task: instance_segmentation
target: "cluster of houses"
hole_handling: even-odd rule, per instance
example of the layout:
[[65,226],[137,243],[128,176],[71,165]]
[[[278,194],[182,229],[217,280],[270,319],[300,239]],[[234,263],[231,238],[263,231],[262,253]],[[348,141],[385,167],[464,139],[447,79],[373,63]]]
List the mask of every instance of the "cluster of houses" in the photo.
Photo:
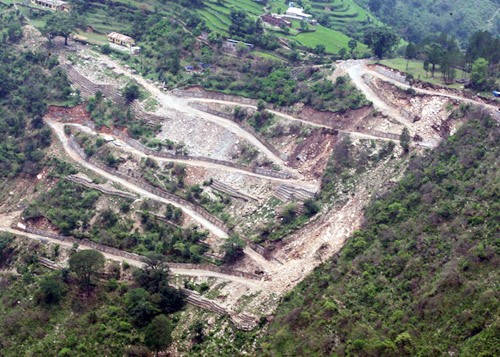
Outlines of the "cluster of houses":
[[266,14],[261,16],[262,21],[271,25],[282,28],[288,27],[291,28],[292,26],[291,20],[305,21],[313,25],[317,25],[317,21],[313,17],[312,15],[305,13],[303,8],[296,6],[294,2],[290,2],[289,7],[284,14]]
[[[295,6],[295,2],[290,2],[289,7],[284,14],[266,14],[261,16],[262,21],[271,25],[282,28],[292,28],[292,20],[306,21],[314,25],[318,24],[310,14],[305,13],[303,8]],[[115,32],[111,32],[107,36],[109,42],[119,50],[127,50],[134,54],[140,53],[140,47],[135,46],[135,40],[131,37]],[[32,4],[46,8],[53,11],[59,11],[70,12],[70,7],[68,1],[56,0],[29,0]],[[226,39],[221,48],[227,52],[237,52],[243,50],[250,51],[254,48],[253,44],[248,43],[231,39]],[[197,69],[192,66],[185,66],[186,71],[193,71]],[[75,38],[81,36],[75,35]],[[202,69],[206,69],[204,66]]]

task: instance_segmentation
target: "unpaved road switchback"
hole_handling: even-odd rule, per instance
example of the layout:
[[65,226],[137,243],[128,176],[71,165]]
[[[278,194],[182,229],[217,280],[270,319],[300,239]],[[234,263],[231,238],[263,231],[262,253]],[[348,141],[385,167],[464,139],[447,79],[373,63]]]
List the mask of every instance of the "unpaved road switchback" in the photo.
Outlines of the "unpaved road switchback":
[[174,116],[176,112],[192,117],[213,122],[223,127],[252,144],[256,148],[263,153],[274,163],[281,166],[286,166],[283,160],[275,155],[256,138],[252,135],[230,120],[226,119],[195,109],[188,105],[188,100],[164,92],[154,85],[143,78],[142,76],[130,73],[130,71],[115,61],[106,56],[101,56],[100,61],[101,61],[117,68],[126,76],[134,80],[142,86],[156,98],[161,106],[166,110],[171,111]]
[[228,236],[225,232],[188,207],[182,206],[176,202],[165,199],[147,191],[136,185],[120,177],[115,176],[97,167],[86,161],[77,153],[72,149],[64,132],[64,125],[54,122],[50,120],[46,120],[47,124],[53,129],[67,154],[69,155],[71,159],[77,162],[84,167],[104,177],[113,182],[119,183],[131,191],[136,193],[143,197],[146,197],[163,203],[170,204],[182,209],[184,213],[190,217],[215,235],[222,238],[227,238]]

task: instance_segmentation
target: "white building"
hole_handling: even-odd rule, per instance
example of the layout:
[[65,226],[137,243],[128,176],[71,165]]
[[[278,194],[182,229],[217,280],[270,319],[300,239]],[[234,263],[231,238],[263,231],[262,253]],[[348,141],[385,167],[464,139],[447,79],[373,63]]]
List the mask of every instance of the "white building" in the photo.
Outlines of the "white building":
[[31,3],[47,8],[54,11],[62,11],[69,12],[70,8],[68,2],[59,0],[31,0]]
[[290,7],[286,12],[286,16],[289,18],[291,18],[299,20],[306,20],[308,21],[312,19],[312,15],[304,13],[304,9],[303,8],[295,7]]

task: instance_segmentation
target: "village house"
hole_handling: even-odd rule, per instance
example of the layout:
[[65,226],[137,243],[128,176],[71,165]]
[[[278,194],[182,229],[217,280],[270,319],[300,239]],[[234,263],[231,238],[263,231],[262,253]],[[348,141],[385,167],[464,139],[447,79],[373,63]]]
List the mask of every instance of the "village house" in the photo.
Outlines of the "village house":
[[238,48],[240,47],[246,48],[247,50],[251,50],[255,47],[254,46],[253,44],[247,43],[244,42],[231,39],[228,39],[223,43],[222,48],[224,50],[233,52],[237,52]]
[[53,11],[62,11],[69,12],[70,8],[68,2],[59,0],[31,0],[31,3],[40,6],[47,8]]
[[312,24],[312,25],[316,25],[317,21],[313,19],[313,16],[304,12],[304,9],[299,7],[289,7],[283,17],[288,19],[291,20],[297,20],[306,21]]
[[261,16],[262,21],[269,24],[282,28],[287,27],[291,27],[292,23],[291,22],[286,20],[282,17],[276,14],[265,14]]
[[134,39],[128,36],[116,32],[112,32],[107,35],[109,41],[115,44],[127,47],[132,47],[136,44],[135,43]]

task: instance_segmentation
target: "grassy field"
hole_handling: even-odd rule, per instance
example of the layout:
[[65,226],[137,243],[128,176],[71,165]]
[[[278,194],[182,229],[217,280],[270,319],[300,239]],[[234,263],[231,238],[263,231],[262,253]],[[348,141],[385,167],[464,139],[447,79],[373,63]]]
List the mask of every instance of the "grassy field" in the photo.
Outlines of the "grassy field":
[[[223,0],[217,1],[214,0],[205,2],[203,7],[197,10],[198,14],[204,19],[209,28],[213,31],[219,32],[222,36],[229,37],[228,31],[230,23],[229,15],[232,7],[245,11],[252,18],[256,19],[265,12],[264,7],[252,0]],[[320,44],[325,46],[327,53],[336,54],[340,49],[344,48],[348,49],[348,44],[350,37],[338,31],[318,25],[316,31],[296,34],[293,33],[285,35],[281,33],[276,34],[296,41],[301,45],[308,47],[313,48]],[[127,28],[123,24],[116,21],[109,17],[103,9],[96,8],[88,18],[88,23],[94,27],[99,33],[107,33],[113,31],[122,32],[126,32]],[[97,34],[78,33],[81,35],[88,38],[90,42],[98,44],[107,42],[105,38]],[[287,7],[280,1],[274,1],[269,4],[273,7],[279,6],[285,8]],[[367,47],[359,43],[357,52],[362,53],[367,52]],[[33,25],[39,28],[44,26],[43,21],[33,21]],[[300,28],[300,21],[293,21],[293,25],[294,29]],[[156,4],[156,1],[146,1],[144,5],[151,5]],[[360,11],[356,18],[360,17],[364,19],[365,15]],[[260,53],[260,57],[272,56],[268,53]],[[140,2],[134,1],[131,5],[140,6]],[[349,5],[349,11],[354,8],[354,5]],[[349,4],[353,0],[348,0]]]
[[[352,0],[342,0],[341,2],[337,0],[333,0],[329,1],[310,1],[311,8],[307,11],[310,13],[318,20],[325,25],[324,19],[328,17],[329,28],[343,32],[348,35],[353,31],[352,26],[359,26],[369,21],[375,24],[379,24],[380,22],[365,10],[358,5]],[[283,1],[275,0],[270,0],[269,7],[271,13],[285,13],[288,7]]]
[[[313,48],[320,44],[324,45],[328,53],[336,54],[342,48],[346,48],[348,51],[348,43],[351,38],[338,31],[330,29],[320,25],[316,26],[316,31],[312,32],[301,33],[295,36],[288,36],[288,38],[297,40],[301,44],[305,46]],[[357,53],[362,53],[368,51],[367,47],[364,44],[358,43]]]
[[105,35],[103,35],[95,33],[89,33],[81,31],[78,31],[77,34],[87,39],[88,42],[93,44],[102,45],[108,43],[107,38]]
[[221,33],[223,35],[228,35],[229,22],[228,18],[221,14],[214,13],[209,9],[202,9],[197,11],[200,16],[204,19],[208,27],[213,31]]
[[[431,72],[426,72],[423,67],[423,62],[416,60],[410,60],[408,64],[408,70],[407,67],[407,60],[403,58],[395,58],[393,59],[382,60],[377,63],[379,63],[406,73],[412,74],[416,80],[417,79],[439,85],[444,85],[442,75],[439,71],[439,66],[436,66],[434,77],[431,76]],[[447,87],[461,89],[463,89],[463,84],[455,83],[451,85],[447,85]],[[462,78],[462,71],[457,71],[456,78]]]
[[206,5],[197,11],[200,16],[205,19],[207,26],[212,30],[220,33],[224,36],[229,36],[228,29],[230,24],[229,15],[231,11],[231,8],[233,8],[245,11],[249,16],[255,18],[255,19],[264,13],[264,8],[251,0],[225,0],[220,1],[210,1],[203,4]]
[[277,56],[272,54],[272,53],[260,51],[253,51],[252,54],[265,59],[269,59],[281,62],[283,61],[283,59]]

